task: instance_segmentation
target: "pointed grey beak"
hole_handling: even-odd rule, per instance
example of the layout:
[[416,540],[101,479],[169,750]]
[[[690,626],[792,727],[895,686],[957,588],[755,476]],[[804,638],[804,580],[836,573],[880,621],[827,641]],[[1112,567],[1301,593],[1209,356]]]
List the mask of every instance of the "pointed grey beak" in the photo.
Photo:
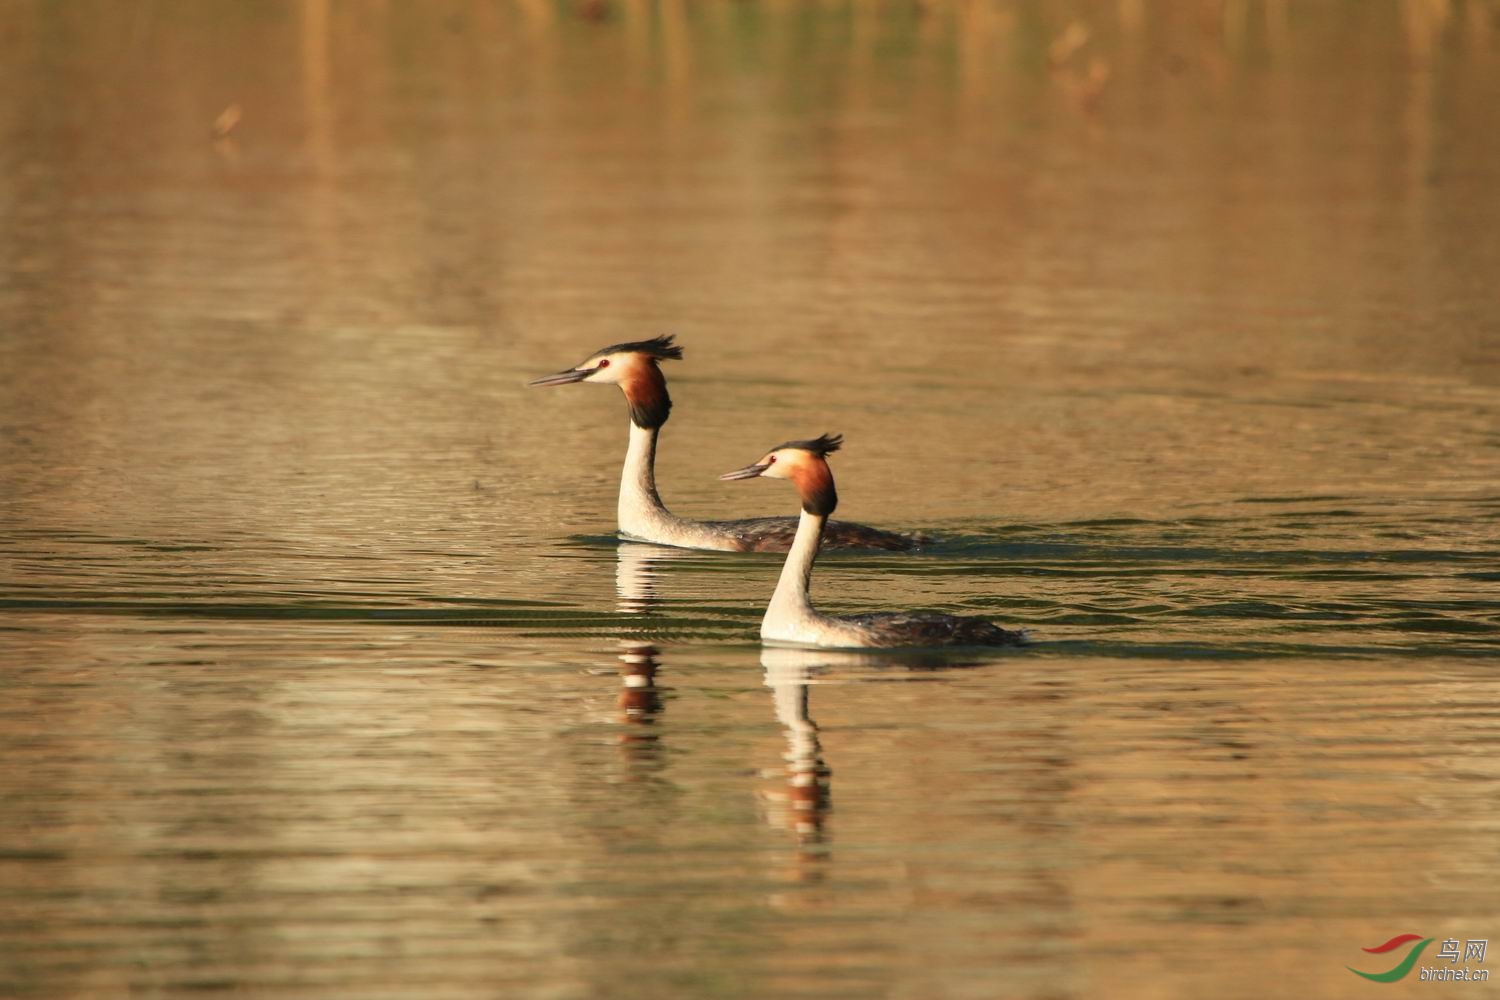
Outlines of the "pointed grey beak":
[[534,379],[528,382],[528,386],[546,386],[570,384],[581,381],[593,373],[594,369],[569,369],[558,373]]
[[732,480],[740,480],[758,477],[768,468],[770,464],[755,464],[721,475],[718,479],[727,481]]

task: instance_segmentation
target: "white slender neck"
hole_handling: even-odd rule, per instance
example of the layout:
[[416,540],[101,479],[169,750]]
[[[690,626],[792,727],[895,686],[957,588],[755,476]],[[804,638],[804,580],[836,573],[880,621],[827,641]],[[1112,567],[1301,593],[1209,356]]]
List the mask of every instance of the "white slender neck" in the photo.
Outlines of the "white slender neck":
[[768,609],[763,628],[773,623],[807,619],[815,614],[810,599],[810,582],[813,565],[819,550],[826,518],[803,510],[799,517],[797,530]]
[[658,430],[643,428],[631,421],[628,448],[622,472],[617,511],[618,529],[626,537],[660,544],[703,549],[736,550],[742,547],[730,534],[701,523],[682,519],[670,513],[660,499],[654,480],[654,462]]
[[652,520],[651,515],[667,513],[657,491],[654,478],[654,461],[659,428],[645,429],[631,422],[628,448],[623,468],[618,506],[618,516],[621,529],[630,532],[630,525]]

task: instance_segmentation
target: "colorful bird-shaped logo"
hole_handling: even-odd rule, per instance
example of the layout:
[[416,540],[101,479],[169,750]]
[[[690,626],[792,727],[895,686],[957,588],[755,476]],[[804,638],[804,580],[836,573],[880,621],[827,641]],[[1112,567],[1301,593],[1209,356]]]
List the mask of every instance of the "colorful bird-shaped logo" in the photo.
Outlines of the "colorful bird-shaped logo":
[[1394,968],[1382,973],[1363,972],[1347,966],[1355,974],[1372,981],[1386,983],[1398,981],[1409,973],[1425,948],[1434,938],[1423,938],[1417,934],[1403,934],[1392,938],[1379,946],[1361,949],[1367,953],[1378,954],[1388,953],[1409,942],[1418,941]]

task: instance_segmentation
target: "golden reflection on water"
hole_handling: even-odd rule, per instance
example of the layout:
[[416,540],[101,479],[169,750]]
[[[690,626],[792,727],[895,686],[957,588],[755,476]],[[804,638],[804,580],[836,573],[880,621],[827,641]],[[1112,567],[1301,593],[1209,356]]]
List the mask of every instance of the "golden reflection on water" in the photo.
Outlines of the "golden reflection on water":
[[[1290,979],[1315,996],[1355,995],[1362,948],[1399,932],[1485,937],[1494,875],[1496,489],[1500,476],[1500,201],[1495,200],[1500,27],[1494,3],[817,3],[545,2],[130,4],[9,3],[0,32],[0,268],[0,755],[0,993],[57,997],[233,990],[260,995],[839,996],[1265,996]],[[613,391],[526,392],[521,383],[604,344],[669,332],[685,344],[657,476],[674,511],[701,517],[793,512],[714,480],[726,461],[777,440],[839,430],[841,515],[943,537],[917,558],[825,558],[816,592],[832,611],[938,606],[1031,627],[1044,642],[1025,654],[975,663],[762,652],[753,637],[777,564],[610,542],[625,411]]]
[[[308,2],[291,17],[189,18],[177,9],[70,5],[13,33],[8,122],[17,208],[6,306],[18,330],[8,347],[22,413],[46,412],[19,487],[86,506],[118,478],[113,515],[147,519],[164,506],[246,506],[223,482],[248,483],[259,510],[283,494],[275,473],[315,474],[402,446],[414,456],[495,449],[489,461],[529,460],[528,447],[598,448],[607,404],[575,395],[531,401],[511,392],[515,375],[604,343],[675,329],[690,349],[669,461],[705,509],[755,502],[716,495],[695,476],[734,440],[782,439],[805,422],[869,442],[847,496],[884,517],[1088,516],[1249,494],[1476,490],[1496,481],[1492,204],[1483,164],[1496,153],[1480,85],[1495,68],[1489,19],[1468,13],[1460,25],[1421,4],[1350,15],[1250,5],[1180,16],[1105,5],[1063,11],[977,3],[906,10],[611,4],[605,21],[463,3],[428,11]],[[1095,58],[1111,67],[1092,111],[1067,98],[1071,66]],[[243,108],[234,163],[213,151],[212,124],[229,101]],[[882,490],[904,461],[944,493],[907,496]],[[295,75],[220,52],[297,53]],[[565,496],[586,488],[584,467],[549,471]],[[508,433],[533,411],[550,424],[546,439]],[[198,82],[188,89],[156,86],[161,66]],[[77,101],[50,102],[39,81],[55,77]],[[119,51],[94,42],[98,33],[136,39]],[[188,463],[197,476],[153,475]]]

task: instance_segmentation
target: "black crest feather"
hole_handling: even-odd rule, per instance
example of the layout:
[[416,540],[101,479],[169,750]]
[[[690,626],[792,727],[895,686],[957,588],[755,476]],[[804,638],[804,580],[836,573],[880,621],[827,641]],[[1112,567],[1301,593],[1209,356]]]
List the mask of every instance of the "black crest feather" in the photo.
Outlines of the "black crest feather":
[[777,446],[773,451],[790,448],[806,451],[822,458],[840,449],[842,442],[842,434],[829,435],[825,433],[818,438],[810,440],[790,441]]
[[595,352],[596,356],[623,353],[640,353],[657,360],[681,360],[683,355],[682,348],[674,344],[675,335],[664,335],[645,341],[621,343],[609,346]]

